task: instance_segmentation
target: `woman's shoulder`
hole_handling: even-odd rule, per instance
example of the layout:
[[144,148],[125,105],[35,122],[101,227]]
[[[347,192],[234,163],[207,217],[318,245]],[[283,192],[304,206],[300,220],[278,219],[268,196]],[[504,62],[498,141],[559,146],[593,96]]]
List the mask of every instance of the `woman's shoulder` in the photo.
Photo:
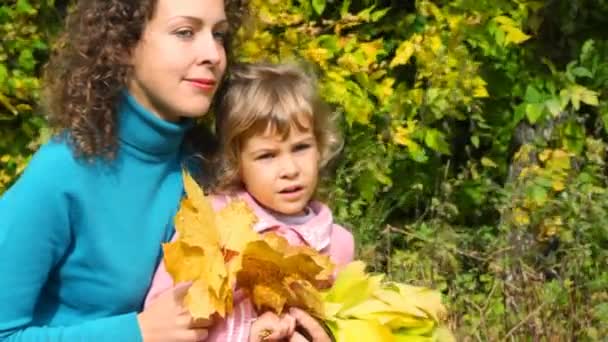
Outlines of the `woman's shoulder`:
[[56,179],[69,170],[78,167],[79,163],[75,157],[68,143],[65,138],[58,137],[54,137],[45,143],[35,152],[26,168],[26,172],[48,172],[46,176],[51,176]]

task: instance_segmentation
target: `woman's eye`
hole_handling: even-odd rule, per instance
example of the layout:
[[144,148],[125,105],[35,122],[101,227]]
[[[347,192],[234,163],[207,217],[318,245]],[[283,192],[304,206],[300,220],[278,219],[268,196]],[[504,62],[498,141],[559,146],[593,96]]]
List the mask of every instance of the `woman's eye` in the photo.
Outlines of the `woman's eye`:
[[219,40],[217,41],[222,41],[222,42],[226,40],[228,33],[225,31],[214,31],[213,33],[214,39]]
[[174,34],[180,38],[186,38],[184,39],[191,38],[194,36],[194,31],[191,29],[181,29],[177,31]]

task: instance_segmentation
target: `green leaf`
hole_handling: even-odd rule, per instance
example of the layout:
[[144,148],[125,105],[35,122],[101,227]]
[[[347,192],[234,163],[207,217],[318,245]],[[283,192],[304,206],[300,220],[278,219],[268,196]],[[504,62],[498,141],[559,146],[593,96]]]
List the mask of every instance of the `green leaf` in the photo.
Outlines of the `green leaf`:
[[543,96],[539,90],[534,86],[532,85],[528,85],[525,92],[524,99],[526,102],[537,103],[541,102],[543,98]]
[[318,15],[320,15],[324,12],[326,5],[326,0],[312,0],[312,4],[313,8]]
[[427,129],[424,140],[426,145],[430,148],[436,151],[447,155],[451,154],[449,146],[445,140],[445,135],[441,132],[435,129]]
[[604,130],[607,134],[608,132],[608,106],[602,106],[600,109],[599,114],[603,123]]
[[29,0],[18,0],[16,5],[16,9],[18,13],[33,15],[37,13],[36,9],[27,1]]
[[575,76],[580,77],[584,77],[593,78],[593,74],[587,68],[581,67],[576,67],[572,69],[572,74]]
[[8,69],[7,68],[5,64],[0,64],[0,89],[2,89],[2,86],[8,81],[9,77]]
[[529,122],[533,124],[535,123],[541,118],[544,111],[544,107],[543,104],[533,103],[529,103],[531,104],[527,104],[525,108],[526,116]]
[[371,20],[372,22],[376,22],[386,15],[387,12],[389,11],[390,7],[387,7],[387,8],[375,11],[371,14]]
[[33,53],[31,49],[23,49],[25,50],[21,50],[18,60],[19,65],[23,70],[32,72],[35,69],[36,61],[33,55]]
[[552,98],[554,99],[550,99],[545,102],[545,105],[547,109],[552,115],[553,117],[557,117],[561,112],[563,109],[561,106],[560,100],[556,98]]
[[590,40],[585,41],[581,50],[580,59],[581,62],[583,63],[591,61],[592,57],[596,54],[595,43],[593,39],[588,39]]
[[342,18],[346,17],[349,13],[349,9],[351,4],[351,0],[343,0],[342,3],[340,10],[340,14]]
[[546,203],[548,196],[548,194],[547,189],[541,186],[532,186],[528,191],[528,197],[538,205],[541,206]]
[[479,148],[480,144],[480,140],[479,136],[475,135],[474,134],[471,138],[471,143],[472,143],[474,147]]

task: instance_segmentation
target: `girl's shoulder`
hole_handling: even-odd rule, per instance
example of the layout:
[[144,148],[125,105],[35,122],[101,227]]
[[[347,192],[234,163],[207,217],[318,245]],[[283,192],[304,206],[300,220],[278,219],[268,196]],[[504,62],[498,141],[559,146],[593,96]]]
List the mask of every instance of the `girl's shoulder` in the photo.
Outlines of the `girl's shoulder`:
[[232,201],[239,199],[239,198],[238,194],[222,194],[212,193],[207,196],[211,202],[214,211],[219,211],[227,205]]
[[332,259],[339,268],[353,261],[355,256],[355,242],[354,237],[351,231],[339,224],[333,222],[330,240],[329,253]]

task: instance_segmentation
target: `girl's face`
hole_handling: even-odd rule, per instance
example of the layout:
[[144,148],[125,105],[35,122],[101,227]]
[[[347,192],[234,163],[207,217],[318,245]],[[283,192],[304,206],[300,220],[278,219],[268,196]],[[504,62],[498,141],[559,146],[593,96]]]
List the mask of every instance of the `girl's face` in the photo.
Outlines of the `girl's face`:
[[129,84],[129,91],[143,106],[165,120],[176,121],[181,117],[196,117],[204,115],[209,109],[212,99],[226,68],[226,57],[224,42],[228,29],[223,0],[158,0],[154,16],[145,26],[141,39],[131,52],[130,61],[135,69]]
[[265,207],[285,215],[296,215],[302,213],[313,195],[317,186],[320,155],[311,125],[300,131],[294,124],[285,140],[273,127],[268,127],[265,132],[251,136],[243,141],[239,158],[240,172],[241,181],[248,192]]

